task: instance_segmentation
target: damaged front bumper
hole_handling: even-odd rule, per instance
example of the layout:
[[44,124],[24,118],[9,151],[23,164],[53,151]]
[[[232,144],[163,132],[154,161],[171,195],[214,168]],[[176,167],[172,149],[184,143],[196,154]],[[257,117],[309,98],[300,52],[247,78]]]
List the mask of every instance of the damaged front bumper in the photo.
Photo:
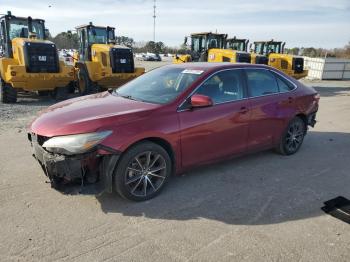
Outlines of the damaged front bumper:
[[[110,150],[108,154],[98,154],[98,148],[94,151],[87,153],[69,156],[68,155],[54,154],[45,150],[42,146],[45,138],[32,133],[28,133],[28,138],[31,143],[34,158],[38,161],[45,174],[49,179],[52,187],[64,193],[72,193],[99,194],[106,192],[112,193],[113,189],[113,171],[117,164],[120,154],[114,150]],[[108,152],[108,148],[103,147],[103,151]]]

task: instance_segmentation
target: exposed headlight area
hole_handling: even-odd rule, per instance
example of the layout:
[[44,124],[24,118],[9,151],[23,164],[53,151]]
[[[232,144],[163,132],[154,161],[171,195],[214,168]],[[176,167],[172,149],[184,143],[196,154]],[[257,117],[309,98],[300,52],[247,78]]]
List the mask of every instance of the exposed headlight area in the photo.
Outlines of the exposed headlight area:
[[60,136],[55,137],[51,138],[44,142],[45,143],[41,146],[51,153],[53,153],[68,155],[72,155],[85,153],[90,151],[94,148],[107,137],[112,134],[112,131],[100,131],[102,132],[97,132],[81,134],[74,135]]

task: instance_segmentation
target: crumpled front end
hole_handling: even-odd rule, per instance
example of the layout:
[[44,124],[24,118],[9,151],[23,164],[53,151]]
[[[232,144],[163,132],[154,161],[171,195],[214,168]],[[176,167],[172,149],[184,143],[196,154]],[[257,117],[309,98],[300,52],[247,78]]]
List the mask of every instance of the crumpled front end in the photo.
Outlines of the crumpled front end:
[[28,138],[31,143],[34,158],[38,161],[45,174],[49,179],[52,188],[54,188],[61,192],[66,193],[100,194],[104,192],[112,192],[112,181],[113,172],[119,158],[119,154],[115,154],[115,152],[108,154],[108,149],[104,147],[103,149],[107,154],[101,154],[99,149],[97,146],[94,150],[84,154],[70,155],[57,154],[49,152],[42,147],[43,143],[49,138],[32,133],[28,133]]

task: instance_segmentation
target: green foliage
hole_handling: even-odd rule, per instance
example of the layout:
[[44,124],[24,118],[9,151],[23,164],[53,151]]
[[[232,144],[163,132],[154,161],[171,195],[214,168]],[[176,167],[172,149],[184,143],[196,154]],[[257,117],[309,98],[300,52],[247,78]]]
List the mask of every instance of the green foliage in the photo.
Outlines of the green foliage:
[[53,41],[55,43],[58,49],[78,49],[79,45],[79,39],[77,34],[75,33],[67,32],[63,32],[61,33],[60,33],[54,37],[49,40]]
[[117,44],[126,46],[131,47],[133,46],[135,42],[134,42],[133,38],[128,37],[124,36],[120,36],[116,37],[116,42]]
[[350,58],[350,42],[343,48],[328,49],[320,48],[309,47],[307,48],[300,48],[296,47],[288,49],[286,49],[286,53],[290,54],[297,55],[312,57],[325,57],[346,58]]

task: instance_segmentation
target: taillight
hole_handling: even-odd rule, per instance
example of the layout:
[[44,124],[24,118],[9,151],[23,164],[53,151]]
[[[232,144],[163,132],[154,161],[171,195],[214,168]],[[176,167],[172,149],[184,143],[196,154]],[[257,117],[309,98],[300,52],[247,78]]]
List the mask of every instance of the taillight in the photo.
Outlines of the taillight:
[[319,102],[320,98],[320,95],[318,93],[314,95],[314,100],[317,102]]

